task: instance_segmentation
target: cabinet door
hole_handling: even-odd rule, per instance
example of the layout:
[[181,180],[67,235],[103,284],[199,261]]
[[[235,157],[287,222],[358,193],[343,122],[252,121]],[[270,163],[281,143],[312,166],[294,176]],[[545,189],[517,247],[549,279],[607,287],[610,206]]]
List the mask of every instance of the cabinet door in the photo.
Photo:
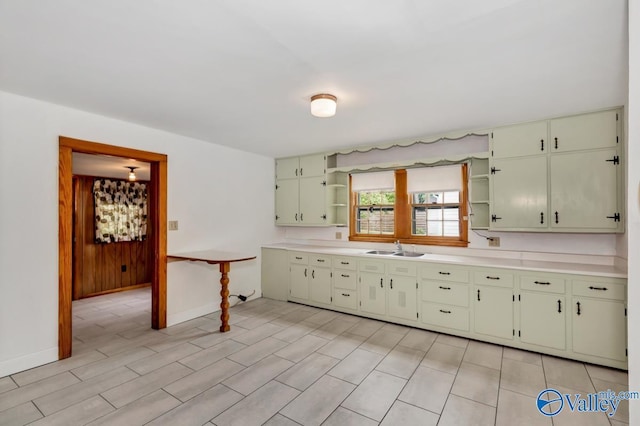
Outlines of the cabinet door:
[[298,299],[305,299],[305,300],[309,298],[309,268],[307,265],[295,264],[290,264],[290,297]]
[[619,301],[602,300],[579,297],[573,297],[572,334],[573,352],[626,362],[626,320],[624,303]]
[[474,329],[476,333],[513,340],[513,291],[509,288],[505,288],[486,286],[475,286],[473,295],[474,301]]
[[326,224],[326,179],[321,175],[320,177],[307,177],[299,179],[300,187],[300,212],[299,223],[302,225],[309,225]]
[[618,207],[618,195],[617,176],[620,165],[613,161],[618,155],[617,148],[603,150],[580,152],[552,155],[550,161],[551,175],[551,224],[553,228],[609,229],[615,231],[622,222],[614,220],[617,212],[619,218],[622,213]]
[[300,177],[324,176],[326,172],[326,156],[323,154],[318,154],[314,155],[311,155],[300,157],[299,161],[300,167]]
[[543,346],[562,350],[566,350],[566,308],[564,296],[556,294],[535,293],[523,292],[520,296],[520,340],[525,343]]
[[284,179],[299,178],[299,157],[289,157],[291,158],[276,159],[276,179]]
[[617,110],[613,110],[550,120],[550,127],[551,143],[550,152],[559,152],[597,148],[616,147],[618,143],[617,135],[618,119]]
[[495,173],[491,175],[492,189],[491,216],[490,229],[519,229],[546,228],[548,224],[547,209],[547,156],[537,156],[506,159],[497,159],[492,162]]
[[389,315],[395,317],[410,320],[417,320],[417,281],[415,277],[399,276],[394,275],[389,277],[389,288],[388,292],[389,304]]
[[536,122],[499,128],[492,130],[491,144],[491,148],[494,158],[500,158],[542,154],[548,151],[547,134],[547,121]]
[[359,278],[360,311],[382,315],[386,314],[386,306],[384,280],[384,275],[376,273],[361,272]]
[[299,184],[297,179],[276,180],[276,190],[275,207],[276,225],[297,224],[299,217],[299,202]]
[[331,285],[331,269],[327,268],[313,267],[311,270],[311,275],[309,284],[310,288],[310,300],[325,304],[330,304],[332,296]]

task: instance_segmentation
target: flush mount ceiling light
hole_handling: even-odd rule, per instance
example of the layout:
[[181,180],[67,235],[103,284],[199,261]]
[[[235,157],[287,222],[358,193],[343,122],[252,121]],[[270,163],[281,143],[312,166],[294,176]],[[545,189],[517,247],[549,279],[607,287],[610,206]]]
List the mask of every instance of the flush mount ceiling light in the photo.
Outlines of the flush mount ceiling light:
[[316,94],[311,97],[311,114],[316,117],[320,117],[325,118],[334,116],[336,112],[337,103],[337,99],[334,95],[328,94]]
[[126,166],[124,167],[127,168],[130,170],[128,179],[130,180],[128,181],[135,181],[136,179],[136,175],[134,171],[136,169],[140,167]]

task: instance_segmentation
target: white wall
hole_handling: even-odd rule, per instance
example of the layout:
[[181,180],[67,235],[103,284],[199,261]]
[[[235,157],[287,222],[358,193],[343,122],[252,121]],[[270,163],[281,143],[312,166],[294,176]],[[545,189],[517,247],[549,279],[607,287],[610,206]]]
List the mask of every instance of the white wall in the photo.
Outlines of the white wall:
[[[629,366],[629,390],[640,391],[640,246],[640,2],[633,0],[629,2],[629,73],[628,128],[627,132],[628,138],[627,168],[628,172],[627,188],[628,192],[627,202],[628,250],[628,332]],[[640,401],[631,401],[630,406],[630,424],[640,424]]]
[[[252,214],[255,205],[267,212],[273,212],[273,159],[243,152],[197,140],[28,98],[0,92],[0,377],[57,359],[58,283],[58,135],[168,154],[168,215],[170,220],[179,220],[179,231],[168,232],[168,250],[174,252],[214,247],[260,254],[260,245],[280,239],[280,231],[274,227],[271,214]],[[168,264],[168,322],[175,323],[218,309],[220,299],[217,268],[186,262]],[[260,259],[232,265],[230,291],[247,293],[255,289],[260,294]]]

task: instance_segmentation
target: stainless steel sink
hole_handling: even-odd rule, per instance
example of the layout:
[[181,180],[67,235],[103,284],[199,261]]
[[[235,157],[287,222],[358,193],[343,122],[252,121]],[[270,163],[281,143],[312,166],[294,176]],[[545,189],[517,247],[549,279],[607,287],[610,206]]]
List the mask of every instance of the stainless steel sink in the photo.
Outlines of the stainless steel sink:
[[419,257],[423,256],[424,253],[413,252],[407,251],[401,251],[403,252],[399,252],[393,253],[393,256],[412,257]]
[[396,252],[395,251],[383,250],[370,250],[372,251],[367,251],[366,254],[370,254],[385,255],[392,255]]

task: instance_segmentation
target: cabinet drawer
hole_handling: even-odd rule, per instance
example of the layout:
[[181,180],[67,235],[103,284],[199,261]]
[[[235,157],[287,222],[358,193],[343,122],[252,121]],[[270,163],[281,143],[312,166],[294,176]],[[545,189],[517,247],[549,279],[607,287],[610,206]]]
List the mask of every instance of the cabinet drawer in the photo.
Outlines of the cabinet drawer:
[[446,265],[433,265],[431,266],[426,266],[421,268],[421,278],[426,279],[441,281],[469,283],[469,271],[464,269],[459,269]]
[[357,268],[357,262],[354,258],[342,257],[335,257],[334,255],[333,260],[333,266],[336,268],[344,269],[349,270],[354,270],[354,272]]
[[323,266],[327,267],[331,267],[331,258],[332,257],[323,255],[312,254],[309,256],[310,264],[310,265]]
[[357,294],[355,290],[334,289],[333,304],[338,307],[347,308],[355,310],[357,309]]
[[422,281],[421,288],[422,300],[426,302],[431,302],[468,307],[469,305],[469,286],[464,284],[435,282],[431,281]]
[[626,286],[622,284],[612,283],[605,280],[601,281],[585,281],[573,280],[573,296],[583,296],[604,299],[617,300],[624,301],[626,298]]
[[356,271],[340,270],[334,270],[334,286],[341,289],[345,289],[356,290],[357,286],[356,279]]
[[388,273],[390,274],[416,277],[417,273],[417,268],[416,264],[412,263],[403,263],[394,261],[389,263],[388,268]]
[[308,258],[309,258],[307,253],[295,252],[293,252],[289,254],[289,259],[290,263],[307,264],[308,264]]
[[565,293],[565,280],[560,278],[540,276],[522,276],[520,279],[520,286],[521,290],[540,291],[554,293]]
[[464,331],[469,331],[469,311],[465,308],[439,304],[428,303],[422,302],[422,322],[428,324]]
[[514,277],[513,273],[510,273],[499,270],[486,270],[484,271],[476,271],[474,274],[474,282],[477,284],[481,284],[493,286],[513,288]]
[[359,271],[385,273],[385,265],[383,262],[377,261],[372,261],[368,260],[364,261],[360,260],[358,265]]

